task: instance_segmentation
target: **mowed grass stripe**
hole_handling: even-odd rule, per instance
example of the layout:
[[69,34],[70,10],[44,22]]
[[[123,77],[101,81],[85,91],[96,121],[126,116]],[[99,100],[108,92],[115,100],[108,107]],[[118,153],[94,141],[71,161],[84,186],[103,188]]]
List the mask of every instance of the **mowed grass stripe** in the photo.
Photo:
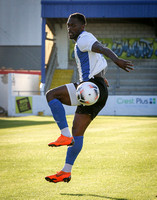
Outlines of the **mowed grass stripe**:
[[[67,147],[50,148],[47,144],[56,139],[59,135],[59,130],[52,117],[46,117],[28,116],[30,117],[8,118],[0,118],[0,199],[5,199],[9,200],[18,199],[28,199],[32,200],[40,199],[69,200],[73,199],[90,200],[98,200],[102,199],[111,200],[156,200],[157,190],[157,140],[157,117],[126,117],[98,116],[91,124],[85,133],[83,149],[77,159],[73,168],[71,181],[68,183],[57,183],[57,184],[46,182],[44,179],[45,176],[55,173],[63,168]],[[67,116],[69,127],[72,127],[73,116]]]

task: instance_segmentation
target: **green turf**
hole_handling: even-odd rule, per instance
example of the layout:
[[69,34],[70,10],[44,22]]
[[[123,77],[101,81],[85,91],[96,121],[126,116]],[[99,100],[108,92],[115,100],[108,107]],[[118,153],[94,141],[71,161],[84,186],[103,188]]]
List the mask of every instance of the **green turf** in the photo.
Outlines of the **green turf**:
[[[64,164],[67,147],[52,148],[47,146],[48,143],[54,140],[59,136],[59,132],[57,126],[51,117],[34,117],[6,118],[0,118],[0,199],[5,200],[45,200],[99,200],[103,199],[110,200],[157,200],[157,117],[122,117],[98,116],[91,124],[86,132],[84,140],[84,146],[73,168],[71,181],[68,183],[58,183],[56,184],[45,181],[44,177],[48,175],[53,174],[60,170]],[[71,128],[73,116],[68,116],[68,121]]]

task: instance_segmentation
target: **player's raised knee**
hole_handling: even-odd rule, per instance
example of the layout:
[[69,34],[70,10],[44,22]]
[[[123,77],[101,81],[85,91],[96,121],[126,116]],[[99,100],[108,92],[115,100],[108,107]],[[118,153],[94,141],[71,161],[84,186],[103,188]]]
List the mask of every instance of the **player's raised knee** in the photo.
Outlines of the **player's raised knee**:
[[46,98],[48,102],[54,99],[55,97],[54,93],[54,89],[50,89],[52,90],[48,90],[46,93]]

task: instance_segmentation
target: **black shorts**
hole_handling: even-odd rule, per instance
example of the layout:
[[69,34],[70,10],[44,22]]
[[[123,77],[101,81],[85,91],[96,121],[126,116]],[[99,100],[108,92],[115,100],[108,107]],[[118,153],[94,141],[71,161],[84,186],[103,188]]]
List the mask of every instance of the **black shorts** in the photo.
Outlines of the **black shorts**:
[[94,104],[90,106],[86,106],[82,105],[77,106],[76,113],[81,114],[88,114],[90,115],[92,120],[95,118],[105,105],[108,97],[108,90],[105,82],[103,78],[99,77],[95,77],[88,80],[89,81],[95,83],[98,87],[100,91],[100,95],[98,101]]

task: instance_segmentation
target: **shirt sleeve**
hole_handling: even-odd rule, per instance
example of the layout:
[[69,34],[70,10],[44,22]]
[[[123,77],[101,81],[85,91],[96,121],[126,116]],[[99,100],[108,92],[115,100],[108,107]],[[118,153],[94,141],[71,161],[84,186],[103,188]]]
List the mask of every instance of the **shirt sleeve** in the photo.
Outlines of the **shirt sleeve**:
[[79,38],[79,40],[77,42],[78,48],[81,49],[79,50],[83,52],[90,51],[91,51],[92,47],[92,45],[98,40],[91,34],[87,34],[89,35],[85,35]]

